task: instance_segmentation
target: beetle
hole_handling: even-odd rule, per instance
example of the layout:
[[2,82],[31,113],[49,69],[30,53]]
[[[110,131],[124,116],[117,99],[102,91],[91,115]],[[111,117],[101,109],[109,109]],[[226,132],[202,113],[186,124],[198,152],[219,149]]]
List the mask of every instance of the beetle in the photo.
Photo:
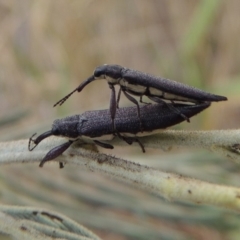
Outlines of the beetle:
[[[80,84],[77,88],[63,98],[57,102],[54,106],[61,105],[76,91],[81,92],[85,86],[92,82],[96,80],[103,79],[107,80],[110,90],[111,88],[110,110],[113,128],[114,128],[114,122],[116,111],[120,100],[121,92],[132,102],[136,105],[138,110],[137,113],[141,123],[140,112],[140,108],[137,100],[130,95],[140,96],[140,102],[143,102],[141,97],[145,96],[155,102],[160,103],[166,103],[165,100],[169,100],[173,105],[175,101],[176,102],[188,102],[196,104],[206,102],[213,102],[224,101],[228,99],[226,97],[213,94],[204,91],[184,84],[179,82],[155,76],[142,72],[126,68],[119,65],[110,65],[106,64],[96,68],[92,76],[91,76]],[[180,112],[170,104],[166,105],[166,106],[170,107],[173,111],[178,112],[185,120],[190,121],[184,114]],[[120,87],[117,98],[116,99],[115,85],[119,85]]]
[[[57,157],[70,147],[73,142],[79,139],[91,139],[96,144],[105,148],[113,149],[113,145],[101,141],[110,141],[116,136],[130,144],[137,142],[140,146],[143,152],[145,152],[144,145],[140,142],[139,137],[155,134],[160,132],[160,130],[177,124],[185,120],[176,112],[172,111],[169,107],[164,104],[151,104],[149,105],[144,105],[140,106],[142,122],[142,125],[140,126],[136,107],[128,107],[117,109],[115,118],[116,130],[112,129],[112,125],[110,113],[107,109],[103,110],[89,111],[79,115],[70,116],[62,119],[58,119],[53,122],[52,129],[40,135],[35,139],[33,139],[34,135],[29,139],[28,149],[31,151],[44,139],[53,135],[67,138],[69,141],[61,145],[56,147],[49,151],[40,163],[39,167],[42,167],[46,161],[49,161]],[[202,103],[197,105],[177,104],[172,105],[179,111],[180,111],[189,118],[199,113],[211,105],[208,103]],[[140,130],[142,126],[143,131]],[[36,144],[32,147],[30,146]]]

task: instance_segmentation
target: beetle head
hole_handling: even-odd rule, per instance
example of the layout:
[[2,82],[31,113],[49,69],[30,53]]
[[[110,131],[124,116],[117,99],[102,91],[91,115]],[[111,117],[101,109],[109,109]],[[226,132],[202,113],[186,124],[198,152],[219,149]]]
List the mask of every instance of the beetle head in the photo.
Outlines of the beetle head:
[[107,79],[109,82],[117,84],[115,83],[117,83],[116,79],[117,80],[122,78],[122,69],[124,68],[119,65],[109,65],[105,64],[105,65],[100,66],[95,69],[94,74],[95,79]]
[[75,116],[67,117],[62,119],[58,119],[53,122],[52,129],[52,135],[57,136],[68,137],[66,138],[74,139],[78,137],[79,135],[77,131],[78,117],[76,114]]

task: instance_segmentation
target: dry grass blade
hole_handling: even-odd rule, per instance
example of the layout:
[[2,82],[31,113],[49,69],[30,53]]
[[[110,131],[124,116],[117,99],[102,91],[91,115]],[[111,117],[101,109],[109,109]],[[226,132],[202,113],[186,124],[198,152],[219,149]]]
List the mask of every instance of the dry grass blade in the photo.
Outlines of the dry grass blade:
[[65,216],[59,214],[54,212],[51,212],[45,209],[41,209],[26,207],[0,206],[0,228],[2,233],[9,235],[15,239],[57,239],[80,240],[99,240],[100,238],[82,226],[71,220]]

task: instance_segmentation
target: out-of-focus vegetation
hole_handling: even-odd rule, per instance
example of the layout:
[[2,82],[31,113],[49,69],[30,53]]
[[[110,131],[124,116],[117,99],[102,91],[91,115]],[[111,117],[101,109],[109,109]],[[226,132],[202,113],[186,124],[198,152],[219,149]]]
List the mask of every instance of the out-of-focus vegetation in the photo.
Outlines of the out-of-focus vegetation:
[[[91,84],[79,94],[74,94],[63,106],[54,108],[53,104],[72,90],[91,74],[96,66],[106,63],[113,63],[186,83],[213,93],[228,96],[228,102],[215,103],[202,114],[192,119],[190,124],[184,123],[176,128],[191,129],[218,129],[239,128],[240,112],[240,74],[239,70],[240,56],[240,18],[239,13],[240,3],[236,0],[227,1],[215,0],[192,1],[142,0],[101,1],[87,0],[76,1],[30,0],[17,1],[9,0],[0,0],[0,140],[13,140],[19,138],[27,138],[33,133],[48,130],[52,122],[56,118],[89,110],[109,108],[110,91],[106,83],[102,81]],[[158,239],[158,235],[165,239],[201,239],[238,239],[240,222],[237,215],[225,210],[170,203],[142,191],[137,190],[91,172],[85,173],[67,166],[62,171],[58,170],[56,164],[47,165],[42,169],[26,165],[1,167],[0,173],[2,194],[0,200],[1,204],[10,204],[43,207],[58,211],[85,225],[105,239]],[[145,164],[217,183],[239,186],[239,166],[208,153],[191,154],[183,149],[180,153],[165,154],[161,151],[147,151],[150,160]],[[120,148],[114,149],[112,153],[120,156],[124,153],[126,159],[131,150],[128,146],[126,151]],[[127,106],[131,104],[123,96],[119,106]],[[134,154],[141,156],[141,150],[133,148]]]

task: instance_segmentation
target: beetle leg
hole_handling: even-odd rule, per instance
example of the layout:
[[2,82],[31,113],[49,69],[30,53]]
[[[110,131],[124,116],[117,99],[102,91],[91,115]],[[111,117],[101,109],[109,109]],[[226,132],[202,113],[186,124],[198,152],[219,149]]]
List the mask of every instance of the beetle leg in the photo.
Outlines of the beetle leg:
[[[67,142],[58,146],[57,146],[50,150],[42,160],[39,165],[39,167],[44,167],[42,166],[46,163],[44,162],[50,161],[61,155],[63,152],[67,150],[74,141],[71,141],[71,140]],[[63,165],[62,162],[61,164],[60,162],[60,169]]]
[[137,112],[140,123],[140,127],[141,131],[143,131],[141,118],[140,117],[140,108],[137,100],[131,96],[124,90],[122,90],[124,94],[128,99],[129,100],[135,104],[137,105]]
[[140,102],[145,104],[148,105],[152,103],[145,102],[142,100],[143,96],[142,94],[140,97]]
[[136,137],[135,138],[133,137],[128,137],[122,136],[119,132],[115,133],[117,134],[117,136],[128,144],[131,145],[133,142],[137,142],[140,146],[142,150],[143,153],[145,153],[145,149],[143,145],[140,140]]
[[159,98],[158,97],[154,97],[148,96],[149,99],[155,102],[165,104],[169,109],[174,111],[176,113],[180,114],[180,116],[188,122],[190,122],[189,118],[182,113],[178,109],[173,106],[174,102],[172,99],[171,102],[173,104],[168,104],[163,100],[162,100]]
[[117,108],[119,108],[119,103],[122,89],[120,88],[118,93],[117,100]]
[[109,88],[111,89],[111,93],[110,106],[110,113],[112,121],[112,126],[114,132],[115,129],[115,120],[114,122],[116,111],[117,106],[116,99],[116,95],[114,86],[111,84],[109,84]]
[[190,122],[190,119],[179,110],[173,106],[174,102],[175,101],[171,100],[172,105],[168,104],[170,105],[167,105],[168,107],[177,113],[181,115],[180,116],[188,122]]
[[174,102],[175,101],[171,100],[172,105],[168,105],[170,109],[172,109],[176,112],[180,114],[180,116],[184,118],[188,123],[190,123],[190,119],[179,110],[173,106]]
[[99,140],[93,140],[95,144],[96,144],[104,148],[111,149],[115,148],[112,146],[112,145],[98,141]]
[[127,137],[121,136],[122,140],[123,140],[130,145],[132,145],[133,142],[137,142],[141,148],[143,153],[145,153],[145,149],[143,145],[139,139],[137,138]]
[[63,162],[59,162],[59,166],[60,170],[62,168],[64,168],[64,166]]
[[145,153],[145,149],[144,146],[141,141],[137,138],[133,138],[133,141],[138,143],[141,148],[143,153]]

